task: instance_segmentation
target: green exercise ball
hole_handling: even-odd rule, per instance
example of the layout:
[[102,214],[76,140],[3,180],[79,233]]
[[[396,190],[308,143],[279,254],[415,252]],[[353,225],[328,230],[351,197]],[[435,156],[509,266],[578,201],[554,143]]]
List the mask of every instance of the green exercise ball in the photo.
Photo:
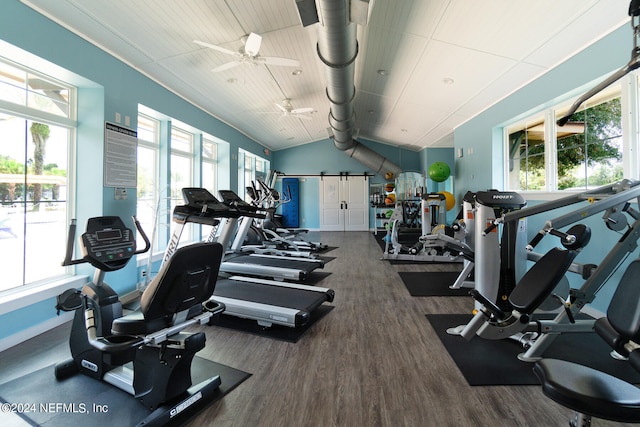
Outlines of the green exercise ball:
[[444,182],[450,175],[450,168],[447,163],[443,162],[435,162],[430,166],[428,170],[428,174],[430,179],[436,182]]

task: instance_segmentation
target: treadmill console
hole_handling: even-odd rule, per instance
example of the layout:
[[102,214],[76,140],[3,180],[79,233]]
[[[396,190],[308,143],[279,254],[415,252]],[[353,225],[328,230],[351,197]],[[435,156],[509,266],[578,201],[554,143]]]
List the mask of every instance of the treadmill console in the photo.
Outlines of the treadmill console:
[[234,191],[230,190],[219,190],[219,193],[222,198],[225,205],[235,208],[244,213],[255,213],[258,209],[257,207],[246,202],[239,197]]
[[196,209],[203,212],[207,211],[226,212],[230,209],[226,205],[217,200],[209,191],[203,188],[183,188],[182,191],[184,201],[188,207]]
[[116,216],[90,218],[87,223],[86,232],[81,235],[81,247],[84,259],[90,263],[95,267],[105,271],[111,271],[125,265],[136,251],[136,244],[134,234],[130,229],[126,227],[120,218]]

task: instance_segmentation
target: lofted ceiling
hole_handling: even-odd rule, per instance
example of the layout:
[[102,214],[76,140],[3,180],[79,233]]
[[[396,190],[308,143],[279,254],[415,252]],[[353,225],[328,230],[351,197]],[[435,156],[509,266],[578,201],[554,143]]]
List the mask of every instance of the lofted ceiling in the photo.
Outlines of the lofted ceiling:
[[[359,52],[355,68],[356,99],[354,103],[359,137],[417,151],[427,147],[453,147],[453,129],[628,21],[629,0],[540,0],[534,1],[482,0],[351,0],[373,4],[368,25],[358,27]],[[271,150],[279,150],[327,138],[329,102],[326,96],[324,70],[316,50],[318,24],[302,27],[295,0],[20,0],[26,4],[128,64],[181,97],[221,120]],[[236,59],[229,54],[194,43],[196,39],[236,52],[244,46],[243,37],[252,32],[262,35],[261,56],[291,58],[299,61],[299,67],[242,64],[216,73],[211,70]],[[291,109],[312,108],[303,118],[283,112],[276,104],[284,105],[284,99],[290,99]]]

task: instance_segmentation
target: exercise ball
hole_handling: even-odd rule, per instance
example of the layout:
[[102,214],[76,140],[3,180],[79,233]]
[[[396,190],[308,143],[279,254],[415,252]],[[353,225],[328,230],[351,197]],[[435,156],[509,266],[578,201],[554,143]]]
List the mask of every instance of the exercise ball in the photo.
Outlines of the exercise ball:
[[441,194],[445,196],[445,198],[446,210],[449,211],[455,207],[455,199],[452,193],[446,191],[442,191],[438,193]]
[[450,169],[447,163],[443,162],[435,162],[430,166],[428,170],[428,174],[430,179],[436,182],[442,182],[446,180],[450,175]]

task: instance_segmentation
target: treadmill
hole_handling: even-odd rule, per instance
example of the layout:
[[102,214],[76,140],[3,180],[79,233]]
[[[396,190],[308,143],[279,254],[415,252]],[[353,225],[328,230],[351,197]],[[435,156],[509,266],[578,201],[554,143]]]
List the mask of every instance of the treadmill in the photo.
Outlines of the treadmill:
[[[333,302],[335,293],[332,289],[271,280],[238,276],[228,276],[222,272],[217,281],[212,299],[225,304],[226,308],[223,314],[243,318],[255,320],[259,325],[267,328],[276,325],[296,328],[305,324],[310,318],[312,312],[325,302]],[[234,228],[234,221],[245,213],[220,202],[208,191],[202,188],[184,188],[182,192],[186,205],[176,206],[173,213],[174,231],[162,262],[170,258],[177,248],[183,228],[188,223],[193,223],[215,226],[208,240],[216,240],[224,246],[228,244]]]
[[226,254],[220,270],[226,273],[256,276],[279,280],[290,280],[298,282],[306,282],[309,278],[312,271],[324,267],[324,261],[316,258],[307,258],[261,254],[249,254],[239,253],[255,217],[264,218],[263,214],[257,213],[258,208],[244,201],[233,190],[220,190],[219,193],[222,198],[222,203],[241,214],[232,224],[226,224],[225,227],[237,229],[236,235],[231,246],[231,252]]

